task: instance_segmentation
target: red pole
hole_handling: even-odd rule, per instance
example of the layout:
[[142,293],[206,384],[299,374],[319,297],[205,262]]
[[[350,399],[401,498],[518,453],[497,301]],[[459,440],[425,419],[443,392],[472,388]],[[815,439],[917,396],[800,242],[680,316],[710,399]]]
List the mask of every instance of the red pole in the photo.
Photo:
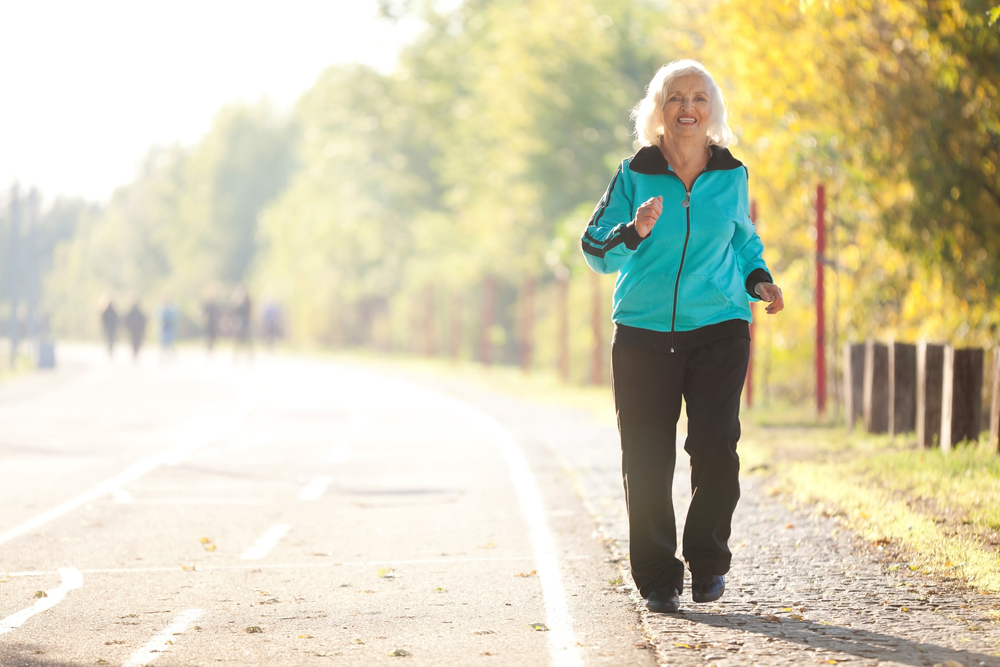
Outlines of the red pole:
[[[748,408],[752,407],[753,399],[753,357],[754,347],[753,343],[754,325],[754,303],[750,302],[751,320],[749,327],[751,340],[749,350],[749,354],[746,378],[745,383],[745,390],[746,404]],[[752,200],[750,204],[750,214],[751,222],[755,224],[757,217],[757,204],[756,200]]]
[[824,276],[823,265],[825,249],[825,224],[824,220],[825,206],[825,190],[823,184],[818,184],[817,189],[816,212],[816,320],[816,391],[818,413],[821,418],[825,415],[826,393],[825,347],[824,338],[825,327],[824,290]]
[[480,328],[480,362],[487,366],[492,365],[493,353],[491,336],[494,323],[495,307],[495,277],[489,273],[484,279],[482,285],[482,298]]
[[532,369],[534,344],[534,302],[535,282],[534,278],[529,277],[524,279],[521,295],[520,362],[523,371],[528,372]]
[[593,341],[591,371],[591,383],[595,385],[601,385],[603,376],[603,353],[601,305],[600,278],[596,272],[591,272],[592,279],[592,325]]
[[568,277],[558,277],[556,282],[557,334],[557,355],[559,376],[565,382],[569,380],[568,319]]

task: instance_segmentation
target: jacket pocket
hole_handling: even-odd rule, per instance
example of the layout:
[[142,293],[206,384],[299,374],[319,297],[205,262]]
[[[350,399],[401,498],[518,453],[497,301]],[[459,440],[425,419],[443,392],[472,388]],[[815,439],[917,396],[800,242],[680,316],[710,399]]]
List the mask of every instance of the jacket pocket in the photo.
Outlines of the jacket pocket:
[[710,277],[696,275],[682,276],[677,307],[676,328],[680,330],[689,330],[720,321],[720,315],[730,309],[732,302]]
[[656,322],[669,327],[673,297],[674,277],[662,274],[646,274],[630,289],[621,298],[615,305],[614,312],[615,321],[621,321],[627,324],[631,321]]

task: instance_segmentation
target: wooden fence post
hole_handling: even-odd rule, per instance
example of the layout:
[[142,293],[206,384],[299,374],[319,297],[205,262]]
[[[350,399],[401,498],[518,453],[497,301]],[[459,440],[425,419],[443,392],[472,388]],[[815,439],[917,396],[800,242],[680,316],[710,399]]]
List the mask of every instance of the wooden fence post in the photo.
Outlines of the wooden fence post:
[[437,351],[435,331],[435,296],[433,284],[428,283],[425,288],[424,321],[424,331],[425,355],[429,357],[433,357],[437,355]]
[[990,397],[990,432],[989,430],[990,445],[1000,453],[1000,346],[994,346],[993,351],[992,378],[992,391]]
[[843,348],[843,385],[845,413],[845,421],[848,432],[852,432],[858,419],[863,419],[864,366],[865,360],[865,344],[853,344],[846,342]]
[[480,323],[480,361],[487,366],[492,365],[492,334],[495,312],[495,294],[496,288],[494,275],[490,274],[484,278],[482,285],[482,299]]
[[982,348],[964,348],[954,350],[953,369],[953,380],[951,418],[951,444],[956,445],[965,441],[976,441],[981,431],[983,366],[984,354]]
[[918,445],[923,448],[935,447],[940,435],[942,403],[944,347],[921,341],[917,345],[917,414],[916,421]]
[[864,416],[866,431],[870,433],[886,433],[888,429],[888,392],[889,388],[888,373],[888,348],[884,345],[876,343],[871,339],[867,339],[865,346],[864,390]]
[[568,277],[557,277],[555,294],[556,298],[557,336],[556,345],[559,377],[564,381],[569,381],[568,308],[568,288],[569,284]]
[[603,380],[603,348],[602,325],[602,303],[600,285],[600,275],[595,272],[591,272],[591,286],[592,330],[593,342],[591,366],[591,384],[600,385]]
[[451,358],[457,362],[461,354],[463,328],[463,301],[461,292],[455,292],[452,296],[451,303],[449,343]]
[[529,277],[524,279],[520,297],[521,309],[520,316],[520,366],[524,372],[530,372],[533,361],[534,339],[534,304],[535,282],[534,278]]
[[888,347],[889,409],[888,423],[889,435],[913,432],[915,427],[916,395],[916,349],[914,345],[894,342]]
[[954,365],[955,351],[953,345],[945,345],[943,359],[941,405],[941,420],[939,440],[942,453],[950,453],[952,446],[952,412],[954,393]]

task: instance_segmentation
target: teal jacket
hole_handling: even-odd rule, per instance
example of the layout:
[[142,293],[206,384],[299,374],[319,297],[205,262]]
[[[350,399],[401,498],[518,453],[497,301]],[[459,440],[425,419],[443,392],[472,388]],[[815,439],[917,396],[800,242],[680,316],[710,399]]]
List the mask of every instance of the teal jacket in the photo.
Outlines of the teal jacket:
[[[656,146],[642,148],[635,155],[623,161],[583,233],[582,246],[587,263],[598,273],[618,273],[614,294],[612,319],[615,323],[659,332],[688,331],[731,320],[752,320],[749,302],[758,300],[752,289],[760,281],[772,282],[762,255],[763,245],[749,217],[747,169],[727,149],[714,146],[706,170],[697,177],[689,193]],[[647,238],[640,237],[633,221],[639,206],[655,196],[663,196],[663,211]]]

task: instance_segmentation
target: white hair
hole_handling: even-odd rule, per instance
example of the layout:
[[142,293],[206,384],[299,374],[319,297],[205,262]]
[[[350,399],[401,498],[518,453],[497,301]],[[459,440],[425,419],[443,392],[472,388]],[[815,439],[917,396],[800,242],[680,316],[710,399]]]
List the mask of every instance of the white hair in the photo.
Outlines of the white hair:
[[659,145],[664,132],[663,123],[663,111],[669,86],[676,78],[692,74],[700,75],[708,85],[709,91],[711,114],[707,129],[706,145],[728,146],[736,139],[726,121],[726,106],[721,90],[704,66],[699,62],[692,60],[678,60],[662,67],[657,71],[647,89],[647,94],[632,111],[631,116],[635,123],[635,135],[643,146]]

